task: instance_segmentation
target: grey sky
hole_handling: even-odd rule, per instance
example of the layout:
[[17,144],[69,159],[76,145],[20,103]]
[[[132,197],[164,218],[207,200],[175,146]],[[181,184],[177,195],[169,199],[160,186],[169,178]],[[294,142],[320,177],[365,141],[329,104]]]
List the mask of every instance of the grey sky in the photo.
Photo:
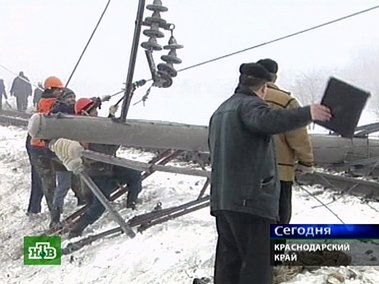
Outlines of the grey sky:
[[[341,70],[364,51],[376,48],[379,36],[377,30],[379,9],[333,25],[257,49],[179,74],[170,89],[153,89],[145,107],[140,104],[131,108],[130,117],[198,123],[204,124],[219,103],[231,94],[237,79],[239,63],[249,61],[255,61],[263,57],[270,57],[278,61],[280,68],[279,76],[291,80],[295,73],[316,69]],[[180,68],[247,47],[379,4],[379,1],[359,0],[262,0],[258,1],[248,0],[209,1],[195,0],[162,0],[169,11],[160,15],[176,25],[175,38],[186,47],[177,53],[183,60]],[[35,83],[52,74],[67,79],[107,1],[101,0],[0,0],[0,17],[1,21],[0,40],[0,63],[17,72],[21,70]],[[91,44],[70,84],[79,97],[109,94],[119,91],[126,76],[137,4],[137,0],[113,0]],[[140,48],[134,79],[150,78],[143,49]],[[14,76],[0,68],[0,78],[4,78],[8,88]],[[136,93],[135,101],[140,99],[146,88],[141,88]],[[155,61],[159,63],[159,57],[166,52],[155,54]],[[169,37],[166,32],[166,37],[159,41],[165,45]],[[150,16],[152,12],[145,10],[145,16]],[[147,37],[141,36],[141,42],[145,41]],[[289,82],[278,81],[284,86]]]

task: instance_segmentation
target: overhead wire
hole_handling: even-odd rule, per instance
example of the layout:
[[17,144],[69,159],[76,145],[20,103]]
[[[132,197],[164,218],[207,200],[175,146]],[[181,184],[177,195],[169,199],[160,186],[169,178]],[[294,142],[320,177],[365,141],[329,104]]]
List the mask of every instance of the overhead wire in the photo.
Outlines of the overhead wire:
[[177,72],[181,72],[207,64],[216,61],[232,56],[260,47],[274,43],[279,41],[299,35],[331,24],[348,19],[349,18],[371,11],[379,8],[379,4],[375,6],[371,7],[342,17],[319,24],[293,33],[276,38],[250,47],[246,48],[227,54],[195,64],[181,69],[177,70]]
[[65,87],[67,87],[73,76],[79,64],[93,37],[98,27],[102,20],[105,13],[108,8],[109,4],[110,4],[111,0],[108,0],[108,1],[97,23],[95,27],[82,52],[73,69],[65,85]]
[[[299,31],[289,34],[267,41],[233,52],[217,57],[185,67],[176,71],[180,72],[192,69],[210,63],[224,59],[253,49],[267,45],[289,38],[294,37],[307,32],[342,21],[355,16],[366,13],[379,8],[379,5],[377,5],[372,7],[349,14],[342,17],[331,20]],[[146,80],[146,82],[154,80],[151,78]],[[136,104],[142,101],[137,102]]]

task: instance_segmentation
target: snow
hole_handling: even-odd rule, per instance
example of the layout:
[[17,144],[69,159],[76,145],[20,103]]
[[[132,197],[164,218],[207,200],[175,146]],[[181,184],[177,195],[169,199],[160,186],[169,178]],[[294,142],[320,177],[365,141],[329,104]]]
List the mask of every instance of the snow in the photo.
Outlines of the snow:
[[[213,273],[214,254],[217,236],[214,219],[206,208],[150,228],[131,239],[121,235],[100,240],[70,255],[62,256],[62,266],[24,266],[22,256],[22,240],[24,236],[37,235],[48,226],[48,211],[43,201],[43,212],[35,216],[26,216],[30,187],[30,168],[24,145],[26,134],[25,129],[0,126],[0,220],[1,224],[0,233],[0,283],[152,283],[191,283],[194,277],[210,277]],[[156,173],[143,181],[142,203],[136,212],[125,208],[125,197],[113,203],[124,218],[128,219],[145,212],[151,211],[159,201],[163,203],[163,208],[193,200],[197,197],[205,180],[201,178],[167,173]],[[331,272],[338,272],[346,276],[346,283],[379,283],[379,267],[363,267],[343,267],[331,268],[323,267],[315,271],[301,273],[287,283],[324,283]],[[295,187],[293,194],[293,214],[292,223],[339,223],[338,219],[323,207],[311,208],[320,204],[299,187]],[[329,206],[347,223],[377,223],[379,206],[378,202],[370,202],[370,207],[355,196],[344,196]],[[106,212],[100,220],[84,230],[84,236],[117,226]],[[120,150],[120,156],[147,162],[154,155],[135,149]],[[333,195],[332,191],[325,190],[317,186],[306,186],[310,192],[324,191],[316,196],[324,202],[330,202]],[[66,199],[64,215],[67,216],[76,209],[76,201],[71,191]],[[353,272],[357,275],[354,280],[347,278]],[[185,165],[181,162],[173,163],[178,166]],[[63,247],[69,242],[64,239]]]

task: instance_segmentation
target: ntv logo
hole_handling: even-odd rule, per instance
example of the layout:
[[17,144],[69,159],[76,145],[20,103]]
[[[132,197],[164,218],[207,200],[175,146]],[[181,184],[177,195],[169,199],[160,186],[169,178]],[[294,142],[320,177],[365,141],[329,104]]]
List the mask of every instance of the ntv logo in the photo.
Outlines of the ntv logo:
[[61,265],[61,257],[62,253],[61,248],[61,238],[58,236],[53,236],[51,237],[24,237],[24,264],[29,265]]
[[46,259],[46,260],[50,259],[55,259],[57,254],[57,250],[53,247],[50,247],[50,243],[48,242],[37,242],[35,247],[29,247],[28,249],[29,253],[28,257],[30,258],[28,259],[38,260],[42,260]]

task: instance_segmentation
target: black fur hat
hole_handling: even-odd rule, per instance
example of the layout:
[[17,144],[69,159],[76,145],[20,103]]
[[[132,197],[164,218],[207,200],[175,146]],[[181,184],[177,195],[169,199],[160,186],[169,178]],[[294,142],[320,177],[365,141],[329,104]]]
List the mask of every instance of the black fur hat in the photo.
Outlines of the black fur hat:
[[241,75],[252,76],[252,77],[266,81],[271,81],[271,76],[269,72],[261,65],[256,63],[243,63],[245,64],[241,64],[239,70],[241,74]]
[[259,64],[264,67],[268,71],[271,73],[276,74],[278,71],[278,66],[277,62],[271,59],[267,58],[266,59],[262,59],[258,61],[257,60],[257,64]]

